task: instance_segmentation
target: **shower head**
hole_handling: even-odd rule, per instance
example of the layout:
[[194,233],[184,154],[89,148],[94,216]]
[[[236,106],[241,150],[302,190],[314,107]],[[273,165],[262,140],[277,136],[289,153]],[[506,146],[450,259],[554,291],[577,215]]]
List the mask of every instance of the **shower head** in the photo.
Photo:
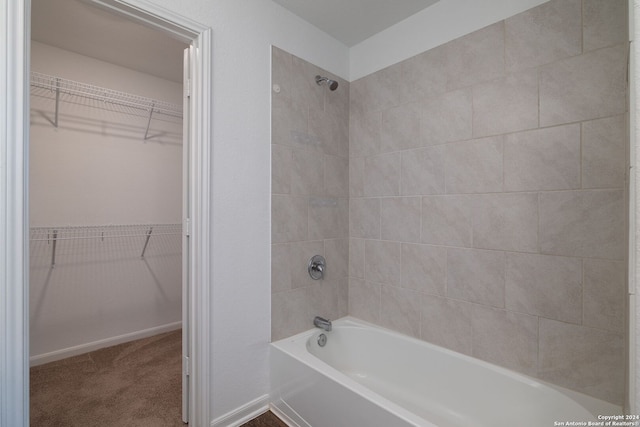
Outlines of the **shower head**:
[[334,80],[332,80],[326,77],[323,77],[319,75],[318,74],[315,78],[317,85],[321,85],[325,82],[331,91],[335,91],[336,90],[338,86],[338,82]]

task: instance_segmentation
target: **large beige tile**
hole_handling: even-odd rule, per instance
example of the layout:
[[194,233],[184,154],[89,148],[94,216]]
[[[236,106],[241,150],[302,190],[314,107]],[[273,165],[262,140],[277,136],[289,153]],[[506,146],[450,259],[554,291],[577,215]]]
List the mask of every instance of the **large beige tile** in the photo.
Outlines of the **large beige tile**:
[[544,66],[540,70],[540,126],[547,126],[597,118],[620,114],[626,111],[627,44],[621,44],[563,60]]
[[504,169],[505,191],[555,190],[580,188],[580,124],[572,124],[563,126],[541,129],[506,135],[504,151]]
[[368,85],[368,75],[357,80],[350,82],[349,89],[349,110],[351,115],[357,114],[361,114],[367,109],[368,91],[367,89]]
[[349,260],[348,264],[349,272],[349,276],[356,278],[364,279],[365,269],[364,263],[365,261],[365,239],[351,238],[349,240]]
[[284,145],[292,147],[310,149],[317,151],[322,151],[322,146],[316,139],[311,137],[308,133],[308,106],[295,104],[289,97],[274,97],[272,101],[272,113],[271,117],[272,125],[272,143]]
[[539,328],[540,339],[539,352],[539,377],[550,382],[620,405],[622,404],[624,395],[624,342],[621,335],[614,334],[594,329],[541,318]]
[[401,155],[401,194],[406,196],[409,195],[418,195],[441,194],[445,191],[445,145],[437,146],[405,151]]
[[582,33],[581,0],[553,0],[511,17],[505,20],[505,45],[506,67],[508,72],[537,66],[550,63],[557,60],[581,54],[582,49]]
[[329,155],[324,155],[324,189],[327,196],[349,198],[349,158]]
[[272,154],[271,158],[272,164],[272,194],[289,194],[291,191],[291,180],[292,158],[291,149],[282,145],[272,144]]
[[479,137],[536,128],[538,124],[538,79],[537,70],[518,72],[496,80],[474,86],[473,91],[473,137]]
[[472,94],[470,89],[463,89],[450,92],[444,94],[433,98],[428,99],[422,103],[422,110],[420,122],[420,139],[421,145],[435,145],[447,142],[464,140],[472,137]]
[[326,88],[319,86],[315,81],[315,76],[320,74],[325,75],[324,71],[320,68],[292,54],[292,66],[291,97],[297,104],[304,105],[320,110],[324,110],[324,92]]
[[272,84],[277,84],[280,88],[280,93],[272,92],[274,96],[291,97],[292,68],[293,66],[292,55],[277,47],[272,46]]
[[381,299],[380,322],[381,326],[418,338],[420,338],[420,320],[421,316],[420,299],[420,294],[412,290],[391,286],[382,285],[381,290]]
[[291,270],[291,265],[289,244],[286,243],[282,244],[271,244],[271,293],[286,291],[292,289]]
[[421,197],[387,197],[381,199],[381,208],[380,212],[381,220],[381,238],[384,240],[389,240],[405,242],[420,242],[421,224]]
[[311,241],[307,241],[288,243],[289,254],[288,255],[289,259],[292,288],[306,287],[315,285],[316,281],[311,278],[308,272],[308,264],[311,258],[315,255],[324,255],[324,246],[322,240],[315,240]]
[[362,156],[357,158],[353,157],[349,159],[349,197],[364,197],[364,159]]
[[296,334],[310,328],[309,321],[309,298],[308,294],[309,288],[299,288],[290,291],[273,293],[271,297],[271,340],[276,341]]
[[382,115],[381,111],[372,111],[361,113],[356,113],[351,110],[349,125],[349,157],[358,157],[374,155],[380,153],[381,137]]
[[468,249],[447,249],[447,296],[453,298],[496,307],[504,307],[505,299],[505,256],[503,252],[495,251]]
[[522,253],[507,253],[506,281],[505,296],[506,308],[510,310],[567,322],[580,324],[582,320],[582,259],[574,258]]
[[400,285],[401,263],[401,244],[396,242],[373,240],[365,240],[365,280],[372,282],[381,283],[398,286]]
[[408,83],[407,98],[408,101],[415,101],[434,96],[443,93],[446,89],[447,80],[446,45],[434,48],[405,60],[401,63],[402,77],[403,81]]
[[472,245],[473,229],[473,221],[475,206],[475,202],[473,196],[458,195],[454,196],[427,196],[422,198],[422,230],[421,237],[422,243],[441,245],[469,247]]
[[292,150],[291,169],[291,193],[295,195],[313,195],[318,196],[324,194],[324,159],[322,155],[309,151],[296,149]]
[[569,191],[540,193],[540,247],[542,253],[573,256],[592,257],[623,260],[626,249],[625,240],[625,220],[624,195],[622,190],[585,190],[583,191]]
[[308,328],[313,327],[313,318],[316,316],[320,316],[332,320],[339,317],[339,298],[337,281],[324,280],[320,280],[315,282],[314,286],[308,288],[309,302],[309,310],[307,318],[307,322]]
[[538,74],[536,69],[531,71],[523,71],[485,83],[473,86],[473,136],[477,137],[500,134],[538,127]]
[[530,375],[535,375],[537,370],[538,354],[538,326],[536,317],[507,311],[474,305],[472,312],[472,356]]
[[323,153],[344,157],[348,157],[349,153],[349,123],[348,116],[343,115],[337,110],[328,109],[324,110],[309,108],[309,133],[317,138],[321,145]]
[[360,111],[382,110],[399,105],[406,97],[404,93],[406,87],[402,79],[402,72],[400,64],[396,64],[373,73],[350,84],[351,94],[350,92],[352,109]]
[[349,198],[349,236],[357,238],[365,238],[380,239],[380,199],[374,198]]
[[350,104],[350,83],[347,81],[329,72],[325,72],[324,75],[334,80],[339,83],[338,89],[334,91],[326,90],[324,92],[324,97],[325,111],[330,112],[340,118],[343,122],[343,126],[345,126],[348,132],[348,127]]
[[337,281],[348,276],[349,248],[349,240],[346,238],[340,238],[336,239],[329,239],[324,241],[324,249],[323,253],[326,260],[327,266],[324,277],[329,281]]
[[422,295],[421,304],[422,311],[421,320],[421,338],[434,344],[462,353],[472,355],[472,324],[471,313],[473,305],[471,303],[430,295]]
[[473,221],[473,246],[479,248],[513,251],[535,252],[538,248],[538,195],[534,193],[508,193],[506,194],[494,194],[478,196],[476,206],[478,210],[474,212]]
[[627,133],[625,115],[611,117],[582,123],[582,188],[611,188],[624,186],[625,174]]
[[446,248],[442,247],[418,244],[408,244],[404,243],[401,248],[401,287],[411,289],[430,294],[440,295],[444,296],[446,291],[446,276],[447,254]]
[[335,318],[340,318],[348,315],[349,313],[348,309],[349,289],[348,285],[349,281],[348,277],[344,277],[336,281],[334,285],[336,289],[337,298],[338,302],[338,314]]
[[349,315],[356,317],[363,320],[378,324],[380,320],[381,292],[381,284],[366,282],[364,280],[349,278]]
[[309,200],[309,210],[308,231],[310,239],[323,239],[342,238],[348,236],[349,228],[349,205],[348,198],[322,197],[311,197]]
[[447,194],[499,192],[503,190],[503,136],[496,136],[469,141],[447,144],[445,148],[445,160],[446,190]]
[[420,146],[420,115],[421,109],[419,103],[407,103],[399,106],[387,109],[382,112],[381,144],[381,152],[391,152]]
[[396,196],[400,194],[400,163],[401,157],[400,153],[388,153],[365,158],[364,171],[364,194],[366,197],[379,196]]
[[286,195],[272,195],[272,243],[279,243],[306,240],[308,227],[308,200],[304,197],[298,197]]
[[583,0],[584,51],[588,51],[628,41],[627,1],[623,0]]
[[490,80],[504,75],[505,62],[504,57],[504,20],[469,34],[446,44],[445,52],[448,69],[448,81],[447,86],[449,90],[455,89]]
[[584,259],[584,308],[583,325],[605,330],[620,334],[624,333],[626,284],[625,279],[627,273],[624,261],[612,261],[593,259]]

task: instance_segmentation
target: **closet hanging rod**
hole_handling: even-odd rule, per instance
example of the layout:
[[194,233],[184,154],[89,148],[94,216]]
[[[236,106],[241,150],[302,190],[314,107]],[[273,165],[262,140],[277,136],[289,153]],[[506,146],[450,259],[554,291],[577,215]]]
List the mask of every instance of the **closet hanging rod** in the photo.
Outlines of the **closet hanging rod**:
[[45,89],[58,94],[64,94],[83,97],[94,100],[156,113],[164,114],[173,117],[182,118],[182,109],[181,105],[166,102],[101,87],[32,71],[31,74],[31,86],[38,88]]

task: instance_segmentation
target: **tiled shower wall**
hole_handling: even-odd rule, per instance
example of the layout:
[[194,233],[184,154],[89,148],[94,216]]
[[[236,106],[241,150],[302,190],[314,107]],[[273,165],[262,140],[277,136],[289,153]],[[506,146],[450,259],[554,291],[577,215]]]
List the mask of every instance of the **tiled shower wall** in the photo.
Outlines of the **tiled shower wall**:
[[624,390],[625,255],[626,251],[625,192],[627,85],[627,13],[625,0],[554,0],[350,83],[349,314],[407,334],[622,405]]
[[[272,340],[280,339],[313,327],[312,320],[316,314],[333,319],[347,315],[348,268],[348,208],[349,186],[348,182],[349,106],[349,83],[295,56],[273,47],[272,52],[272,327]],[[315,254],[325,255],[327,268],[324,280],[312,281],[307,271],[308,261]],[[326,86],[318,86],[315,81],[315,75],[326,76],[339,82],[338,90],[330,91]]]

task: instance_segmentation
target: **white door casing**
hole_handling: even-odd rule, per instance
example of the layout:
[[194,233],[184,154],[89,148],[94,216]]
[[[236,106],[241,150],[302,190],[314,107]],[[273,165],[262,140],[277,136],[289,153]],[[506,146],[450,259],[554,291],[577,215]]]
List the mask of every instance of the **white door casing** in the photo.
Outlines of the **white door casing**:
[[[29,427],[28,376],[29,370],[28,329],[28,254],[26,250],[28,219],[29,72],[30,0],[0,0],[0,69],[0,423],[0,427]],[[210,424],[209,404],[210,305],[211,261],[211,230],[212,204],[210,198],[211,179],[212,103],[212,29],[143,0],[89,0],[94,4],[171,35],[191,45],[192,55],[190,63],[191,91],[187,124],[191,143],[188,158],[188,206],[190,217],[188,299],[188,340],[190,367],[188,414],[191,426],[204,427]]]
[[183,164],[182,171],[182,214],[183,222],[182,245],[182,358],[182,419],[184,423],[189,423],[189,380],[190,344],[189,311],[190,305],[189,301],[190,291],[189,285],[190,275],[189,269],[190,249],[190,228],[189,179],[190,175],[189,166],[190,128],[189,124],[190,110],[189,101],[190,97],[191,61],[191,47],[184,49],[183,66],[183,149],[182,160]]

